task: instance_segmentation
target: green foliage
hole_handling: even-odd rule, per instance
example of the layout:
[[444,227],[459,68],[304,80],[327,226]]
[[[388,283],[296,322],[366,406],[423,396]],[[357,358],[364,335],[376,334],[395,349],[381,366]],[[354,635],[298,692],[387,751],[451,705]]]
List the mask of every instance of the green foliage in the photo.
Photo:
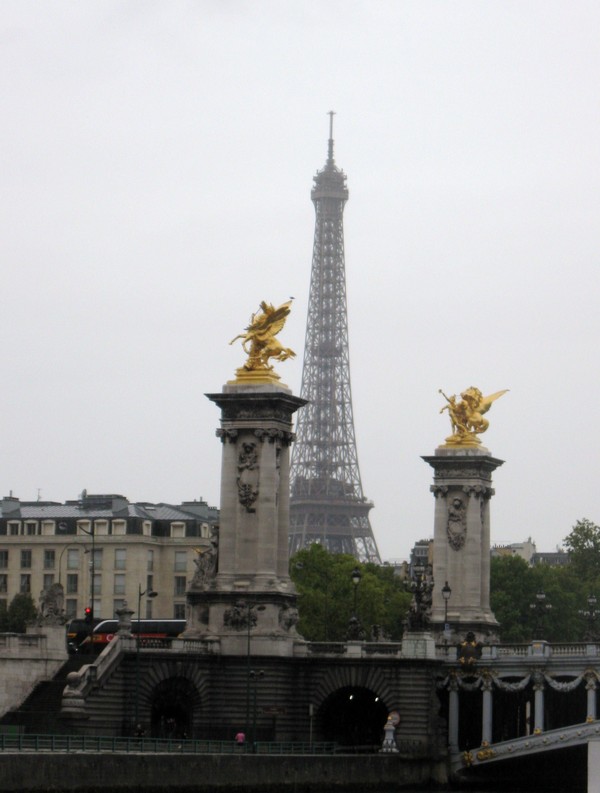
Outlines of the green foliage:
[[6,625],[1,629],[7,632],[18,633],[25,633],[27,624],[33,622],[37,615],[37,610],[33,600],[30,594],[17,594],[12,600],[5,613],[4,621],[0,612],[0,625]]
[[[491,608],[499,622],[501,641],[507,643],[529,642],[532,638],[543,638],[551,642],[569,642],[582,640],[586,629],[586,622],[578,612],[587,606],[588,584],[579,578],[570,564],[557,567],[540,564],[531,568],[521,557],[505,556],[491,559],[490,600]],[[538,610],[530,606],[538,602],[536,596],[542,590],[546,596],[545,603],[551,606],[541,620],[542,636],[535,636]]]
[[[401,637],[403,625],[410,602],[410,595],[404,591],[402,582],[391,567],[372,564],[358,564],[352,555],[330,554],[322,545],[314,544],[308,549],[299,551],[290,559],[290,574],[299,593],[299,633],[309,641],[333,642],[346,640],[349,620],[353,614],[355,593],[357,615],[364,630],[366,639],[373,639],[379,630],[380,637],[396,641]],[[360,569],[361,579],[355,592],[350,575],[356,566]]]
[[600,580],[600,527],[588,519],[584,518],[577,521],[569,535],[565,539],[563,543],[570,555],[570,562],[578,576],[585,581],[588,586],[597,591]]

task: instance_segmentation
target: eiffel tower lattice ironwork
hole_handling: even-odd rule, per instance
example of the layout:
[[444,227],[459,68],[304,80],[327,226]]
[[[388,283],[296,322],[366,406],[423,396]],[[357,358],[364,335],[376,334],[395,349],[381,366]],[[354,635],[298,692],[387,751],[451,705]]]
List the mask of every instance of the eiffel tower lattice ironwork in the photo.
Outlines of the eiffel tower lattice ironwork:
[[335,165],[333,154],[333,112],[331,112],[327,163],[315,176],[311,196],[316,212],[316,219],[301,392],[308,404],[299,412],[290,473],[290,554],[318,542],[331,552],[352,554],[359,561],[382,562],[368,518],[373,504],[363,496],[356,446],[351,395],[344,253],[343,212],[348,196],[345,173]]

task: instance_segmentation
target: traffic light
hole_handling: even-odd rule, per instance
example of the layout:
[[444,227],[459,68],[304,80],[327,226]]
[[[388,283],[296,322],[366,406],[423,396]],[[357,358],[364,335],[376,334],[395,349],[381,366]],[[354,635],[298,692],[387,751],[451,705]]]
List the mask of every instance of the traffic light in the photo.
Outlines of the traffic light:
[[93,619],[93,616],[92,607],[87,606],[84,611],[85,615],[85,621],[87,624],[91,624]]

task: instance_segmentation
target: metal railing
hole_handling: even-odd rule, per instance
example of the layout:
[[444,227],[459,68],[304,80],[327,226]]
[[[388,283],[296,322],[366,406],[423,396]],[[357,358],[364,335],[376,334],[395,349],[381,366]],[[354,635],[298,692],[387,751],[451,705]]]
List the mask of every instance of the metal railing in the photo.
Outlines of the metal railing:
[[224,754],[243,754],[247,753],[268,754],[333,754],[340,749],[334,742],[262,742],[239,744],[233,741],[200,740],[171,738],[167,739],[138,737],[10,734],[0,734],[0,751],[46,752],[133,753]]

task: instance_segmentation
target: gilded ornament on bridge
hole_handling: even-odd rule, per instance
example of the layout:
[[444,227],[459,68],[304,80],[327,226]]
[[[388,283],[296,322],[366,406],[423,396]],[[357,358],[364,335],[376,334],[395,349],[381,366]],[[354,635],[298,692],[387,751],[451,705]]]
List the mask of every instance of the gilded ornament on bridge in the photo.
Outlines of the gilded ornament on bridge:
[[460,402],[455,394],[449,397],[439,388],[439,392],[446,400],[447,404],[441,408],[440,413],[448,409],[453,434],[446,439],[445,446],[454,447],[475,447],[482,443],[476,435],[482,433],[488,429],[489,421],[482,415],[488,412],[493,402],[506,393],[508,389],[503,390],[486,397],[482,393],[478,388],[470,387],[460,394]]
[[243,333],[237,335],[229,344],[233,344],[237,339],[242,339],[242,346],[248,358],[244,365],[236,370],[236,382],[246,382],[261,383],[277,381],[279,378],[269,360],[283,361],[295,357],[295,352],[289,348],[283,346],[276,337],[283,327],[291,309],[291,300],[278,307],[264,301],[260,302],[260,310],[252,314],[249,324]]

